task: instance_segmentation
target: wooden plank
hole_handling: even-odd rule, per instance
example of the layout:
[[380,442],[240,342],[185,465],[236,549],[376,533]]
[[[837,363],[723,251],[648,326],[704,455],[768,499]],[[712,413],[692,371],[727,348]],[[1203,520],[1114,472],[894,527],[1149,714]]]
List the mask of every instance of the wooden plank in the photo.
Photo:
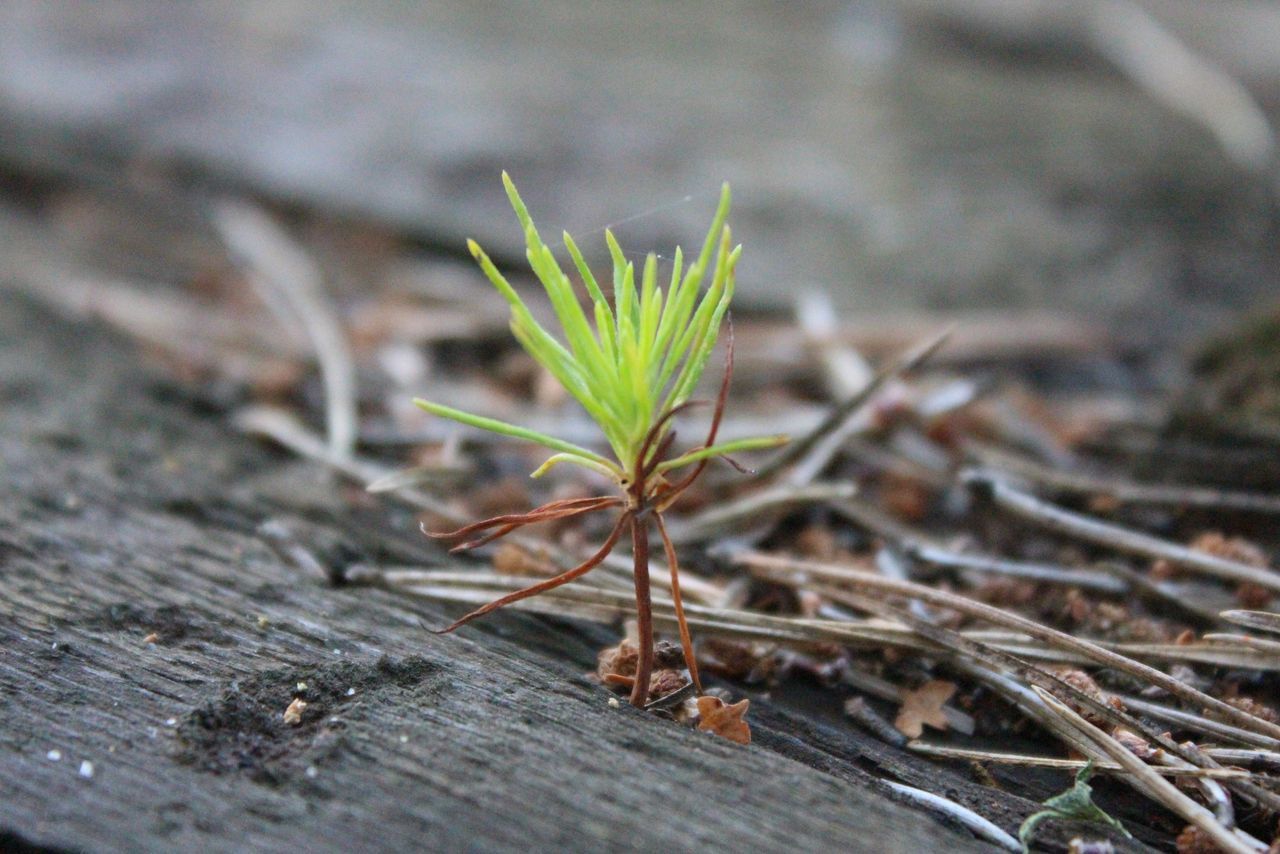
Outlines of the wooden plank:
[[[444,639],[422,629],[443,622],[444,610],[375,590],[331,587],[285,566],[255,531],[268,518],[291,525],[329,562],[436,559],[412,534],[413,519],[349,496],[314,469],[240,438],[188,390],[138,366],[130,346],[91,326],[71,324],[0,290],[0,821],[7,842],[90,850],[376,850],[719,849],[978,850],[971,836],[891,800],[856,763],[804,745],[777,711],[763,716],[757,744],[745,749],[606,702],[608,694],[583,678],[607,632],[510,613]],[[309,703],[297,727],[283,722],[284,708],[299,695]],[[1030,805],[1016,798],[1005,822],[1011,828]]]

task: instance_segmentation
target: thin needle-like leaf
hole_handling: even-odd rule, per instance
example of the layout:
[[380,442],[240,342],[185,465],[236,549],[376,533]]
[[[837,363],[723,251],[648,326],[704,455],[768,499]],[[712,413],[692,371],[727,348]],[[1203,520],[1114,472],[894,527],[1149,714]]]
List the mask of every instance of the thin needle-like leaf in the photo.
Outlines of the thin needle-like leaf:
[[718,443],[709,447],[696,449],[680,456],[660,463],[655,470],[661,472],[673,470],[704,459],[736,453],[779,447],[788,441],[788,437],[784,435],[747,438]]
[[570,456],[595,463],[607,468],[612,472],[616,472],[616,468],[607,459],[584,448],[542,433],[494,419],[476,415],[418,398],[413,401],[415,405],[433,414],[481,429],[531,441]]

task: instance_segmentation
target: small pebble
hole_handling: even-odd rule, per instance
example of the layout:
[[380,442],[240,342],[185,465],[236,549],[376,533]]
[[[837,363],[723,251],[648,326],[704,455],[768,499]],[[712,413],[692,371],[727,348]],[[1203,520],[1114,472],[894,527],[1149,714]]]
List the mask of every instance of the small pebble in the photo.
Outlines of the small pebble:
[[612,708],[620,708],[620,704],[619,700],[615,697],[610,697],[608,700],[608,705]]
[[401,734],[399,738],[400,743],[403,744],[407,743],[409,739],[407,735]]
[[87,760],[83,760],[79,767],[79,774],[82,778],[89,779],[93,777],[94,773],[94,767],[93,763]]
[[313,764],[305,769],[305,773],[308,778],[315,778],[318,774],[318,770]]
[[301,692],[307,690],[308,686],[306,682],[299,681],[296,685],[296,691]]
[[346,693],[346,696],[354,696],[357,690],[353,687],[349,688]]
[[176,726],[177,722],[176,718],[171,717],[165,720],[166,725],[171,727]]
[[62,758],[62,754],[59,750],[53,749],[55,750],[49,750],[46,755],[46,758],[51,761],[58,761]]
[[300,698],[295,698],[286,709],[283,714],[283,719],[286,724],[293,726],[299,725],[302,721],[302,716],[308,704]]

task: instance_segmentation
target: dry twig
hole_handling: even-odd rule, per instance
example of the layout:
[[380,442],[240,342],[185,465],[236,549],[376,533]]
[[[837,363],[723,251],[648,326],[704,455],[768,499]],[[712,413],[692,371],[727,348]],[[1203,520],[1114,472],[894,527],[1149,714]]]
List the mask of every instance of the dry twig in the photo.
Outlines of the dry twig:
[[1153,559],[1162,559],[1187,569],[1231,581],[1253,583],[1268,590],[1280,592],[1280,573],[1208,554],[1150,535],[1069,511],[1014,488],[993,473],[972,469],[963,478],[973,488],[990,497],[997,506],[1044,528],[1123,552]]
[[1266,849],[1266,845],[1236,829],[1230,829],[1222,825],[1210,811],[1186,796],[1117,740],[1089,722],[1046,690],[1033,685],[1032,690],[1051,711],[1061,717],[1065,723],[1077,732],[1087,746],[1086,755],[1098,760],[1110,759],[1129,772],[1126,782],[1204,831],[1222,849],[1233,854],[1255,854]]
[[1100,664],[1122,670],[1157,686],[1187,702],[1209,708],[1241,727],[1277,740],[1280,747],[1280,726],[1259,718],[1189,686],[1156,669],[1087,641],[1056,630],[1015,614],[954,594],[913,583],[884,578],[854,571],[840,566],[809,561],[799,561],[756,552],[745,552],[734,557],[735,563],[776,579],[819,579],[868,592],[913,598],[1022,632],[1038,640],[1085,656]]
[[289,329],[296,322],[304,329],[319,362],[326,393],[327,428],[330,448],[338,456],[350,456],[354,448],[358,427],[354,363],[340,322],[324,292],[320,271],[302,249],[264,212],[252,206],[228,201],[217,206],[214,219],[228,247],[243,260],[249,277],[265,300]]

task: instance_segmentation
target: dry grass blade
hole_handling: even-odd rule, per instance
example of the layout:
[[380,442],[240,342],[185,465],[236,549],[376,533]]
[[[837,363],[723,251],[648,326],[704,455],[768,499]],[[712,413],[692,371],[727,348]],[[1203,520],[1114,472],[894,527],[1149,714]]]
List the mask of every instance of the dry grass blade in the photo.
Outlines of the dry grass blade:
[[304,329],[318,359],[325,389],[327,430],[331,450],[338,455],[349,456],[354,448],[358,427],[355,365],[340,322],[324,291],[320,271],[302,249],[264,212],[247,204],[225,202],[216,206],[214,220],[226,244],[245,264],[248,276],[267,302],[287,326],[297,323]]
[[1269,650],[1256,648],[1252,646],[1228,644],[1207,640],[1212,637],[1207,635],[1204,643],[1176,644],[1124,644],[1096,643],[1100,647],[1138,660],[1176,663],[1201,664],[1229,668],[1251,669],[1273,672],[1280,670],[1280,656]]
[[[233,419],[235,427],[245,433],[270,440],[300,456],[320,462],[365,486],[387,479],[396,473],[394,469],[350,455],[337,452],[316,434],[308,429],[290,412],[272,407],[256,406],[243,409],[236,413]],[[397,486],[387,491],[414,507],[426,510],[460,526],[466,519],[447,506],[443,501],[419,489]]]
[[906,556],[933,567],[1027,579],[1042,583],[1061,584],[1113,594],[1128,592],[1130,585],[1126,580],[1098,571],[1087,569],[1072,569],[1046,564],[1004,559],[987,555],[962,553],[930,545],[921,545],[905,549]]
[[881,781],[895,792],[925,806],[940,810],[966,827],[976,835],[1008,851],[1019,852],[1023,849],[1018,841],[989,820],[967,808],[950,800],[924,790],[887,780]]
[[[977,656],[956,656],[949,661],[952,667],[978,680],[1082,755],[1088,755],[1088,741],[1046,705],[1029,687],[997,671],[1001,666],[999,661],[995,661],[996,671],[978,663],[991,657],[980,652]],[[1051,684],[1080,705],[1102,718],[1140,734],[1170,754],[1200,766],[1218,767],[1215,762],[1196,749],[1188,749],[1129,715],[1121,713],[1088,697],[1060,680],[1053,679],[1040,687]],[[1229,779],[1228,784],[1244,798],[1270,810],[1280,810],[1276,796],[1268,790],[1242,779]],[[1043,675],[1033,671],[1024,674],[1043,682]]]
[[786,480],[793,485],[801,485],[811,480],[823,469],[838,450],[844,438],[843,432],[848,422],[890,380],[927,362],[950,339],[953,329],[949,328],[940,334],[915,347],[876,374],[860,391],[839,404],[809,433],[795,440],[758,472],[762,478],[768,478],[790,466],[795,467]]
[[419,466],[398,470],[368,483],[366,490],[371,493],[395,492],[402,489],[416,487],[424,484],[444,482],[454,483],[470,471],[470,467],[464,465],[434,466]]
[[[384,480],[394,474],[395,470],[356,455],[346,456],[335,454],[318,435],[308,429],[291,413],[271,407],[249,407],[238,412],[234,419],[235,426],[243,432],[270,440],[300,456],[320,462],[351,478],[367,488],[368,484]],[[386,493],[417,509],[425,510],[447,522],[463,525],[467,519],[436,496],[416,488],[395,486]],[[682,592],[686,597],[706,602],[718,601],[724,595],[720,587],[692,573],[681,571]],[[575,565],[578,561],[561,548],[526,536],[512,534],[508,540],[531,552],[546,552],[552,560],[564,567]],[[598,574],[601,579],[607,579],[615,585],[629,587],[631,568],[625,558],[612,554],[601,566],[609,572]],[[658,571],[653,580],[655,586],[666,587],[671,583]]]
[[819,291],[802,293],[795,302],[796,324],[807,348],[820,364],[825,388],[831,399],[844,399],[859,393],[874,376],[873,369],[856,349],[837,339],[838,325],[838,314],[829,294]]
[[1255,733],[1195,714],[1172,708],[1140,698],[1129,695],[1115,695],[1128,708],[1135,712],[1148,716],[1153,719],[1176,725],[1186,730],[1211,736],[1224,741],[1248,745],[1273,751],[1277,746],[1275,740]]
[[1280,496],[1262,493],[1244,492],[1180,485],[1146,484],[1065,471],[983,444],[971,443],[966,447],[987,467],[1048,486],[1055,491],[1073,494],[1098,495],[1122,504],[1140,504],[1178,508],[1188,508],[1264,514],[1280,514]]
[[1266,849],[1266,845],[1238,830],[1232,830],[1223,826],[1210,810],[1190,799],[1117,740],[1089,722],[1046,690],[1032,686],[1034,692],[1048,708],[1079,734],[1089,748],[1085,754],[1096,760],[1111,759],[1131,775],[1122,779],[1152,799],[1162,804],[1203,831],[1222,849],[1233,854],[1255,854]]
[[1246,86],[1206,55],[1199,54],[1139,3],[1128,0],[1107,0],[1088,5],[1088,27],[1094,48],[1159,103],[1190,118],[1214,136],[1225,154],[1241,167],[1257,175],[1265,175],[1272,164],[1277,141],[1267,113]]
[[1220,644],[1252,649],[1274,657],[1280,658],[1280,641],[1230,633],[1207,633],[1202,636],[1203,642],[1211,644]]
[[[908,750],[925,755],[940,758],[1059,769],[1076,771],[1087,765],[1085,760],[1072,759],[961,748],[918,741],[910,741],[906,746]],[[1207,768],[1166,766],[1152,769],[1163,776],[1172,777],[1201,777],[1213,779],[1247,779],[1250,775],[1248,771],[1237,768]],[[1125,770],[1119,764],[1109,761],[1095,762],[1095,767],[1101,771],[1112,771]],[[1205,751],[1213,757],[1213,752]]]
[[757,552],[745,552],[734,557],[734,562],[772,578],[793,581],[799,576],[807,581],[820,579],[866,592],[895,595],[916,599],[1024,633],[1035,639],[1084,656],[1099,664],[1121,670],[1155,685],[1189,703],[1211,709],[1222,717],[1246,729],[1280,740],[1280,726],[1257,717],[1183,683],[1158,670],[1090,642],[1056,630],[1015,614],[961,596],[910,582],[885,578],[858,572],[836,565],[782,558]]
[[1280,634],[1280,613],[1260,611],[1238,610],[1223,611],[1220,615],[1223,620],[1249,628],[1272,633]]
[[1280,592],[1280,573],[1221,558],[1146,534],[1069,511],[1014,488],[989,471],[969,471],[963,477],[971,486],[990,496],[997,506],[1049,530],[1072,536],[1119,551],[1153,559],[1163,559],[1184,568],[1231,581],[1253,583],[1268,590]]
[[[705,634],[772,641],[783,644],[841,644],[859,648],[895,647],[932,653],[944,648],[899,623],[876,619],[861,621],[791,617],[686,603],[685,608],[691,625],[696,624]],[[518,588],[525,580],[491,572],[405,569],[393,568],[382,573],[383,580],[391,585],[442,600],[472,603]],[[578,604],[589,606],[607,619],[625,614],[629,599],[621,585],[607,589],[584,582],[580,582],[545,595],[556,606],[539,609],[543,613],[577,616],[568,612]],[[1060,651],[1018,633],[972,630],[955,634],[967,640],[983,644],[1001,652],[1058,665],[1085,665],[1093,660],[1087,656]],[[1280,663],[1272,657],[1251,653],[1236,656],[1208,650],[1198,657],[1196,648],[1171,644],[1140,647],[1116,646],[1113,651],[1128,652],[1158,660],[1201,661],[1218,666],[1280,670]],[[654,599],[655,617],[663,617],[663,609],[671,607],[671,601]],[[964,719],[952,725],[965,730]],[[859,682],[850,683],[870,691]]]
[[962,553],[946,547],[932,537],[899,521],[869,502],[851,498],[833,504],[832,509],[843,517],[893,544],[908,558],[936,567],[992,573],[1051,583],[1069,584],[1106,592],[1119,593],[1131,589],[1132,583],[1109,572],[1065,568],[1046,564],[1013,560],[982,554]]
[[688,545],[723,535],[737,523],[749,519],[758,521],[758,517],[771,511],[784,510],[807,504],[818,504],[849,499],[857,490],[851,483],[815,483],[802,487],[778,486],[755,492],[735,501],[718,505],[682,521],[668,523],[671,539],[676,545]]
[[[916,616],[911,610],[891,605],[879,598],[873,598],[844,591],[815,587],[816,592],[864,611],[899,620],[952,655],[951,665],[974,673],[1047,729],[1078,749],[1078,735],[1047,711],[1029,690],[996,672],[1008,670],[1030,683],[1062,694],[1100,718],[1139,734],[1169,753],[1193,765],[1217,767],[1195,748],[1176,744],[1164,733],[1156,731],[1141,721],[1102,702],[1061,677],[1042,670],[1020,657],[936,624],[930,619]],[[1245,798],[1280,810],[1280,799],[1270,792],[1246,781],[1236,780],[1231,783]]]

